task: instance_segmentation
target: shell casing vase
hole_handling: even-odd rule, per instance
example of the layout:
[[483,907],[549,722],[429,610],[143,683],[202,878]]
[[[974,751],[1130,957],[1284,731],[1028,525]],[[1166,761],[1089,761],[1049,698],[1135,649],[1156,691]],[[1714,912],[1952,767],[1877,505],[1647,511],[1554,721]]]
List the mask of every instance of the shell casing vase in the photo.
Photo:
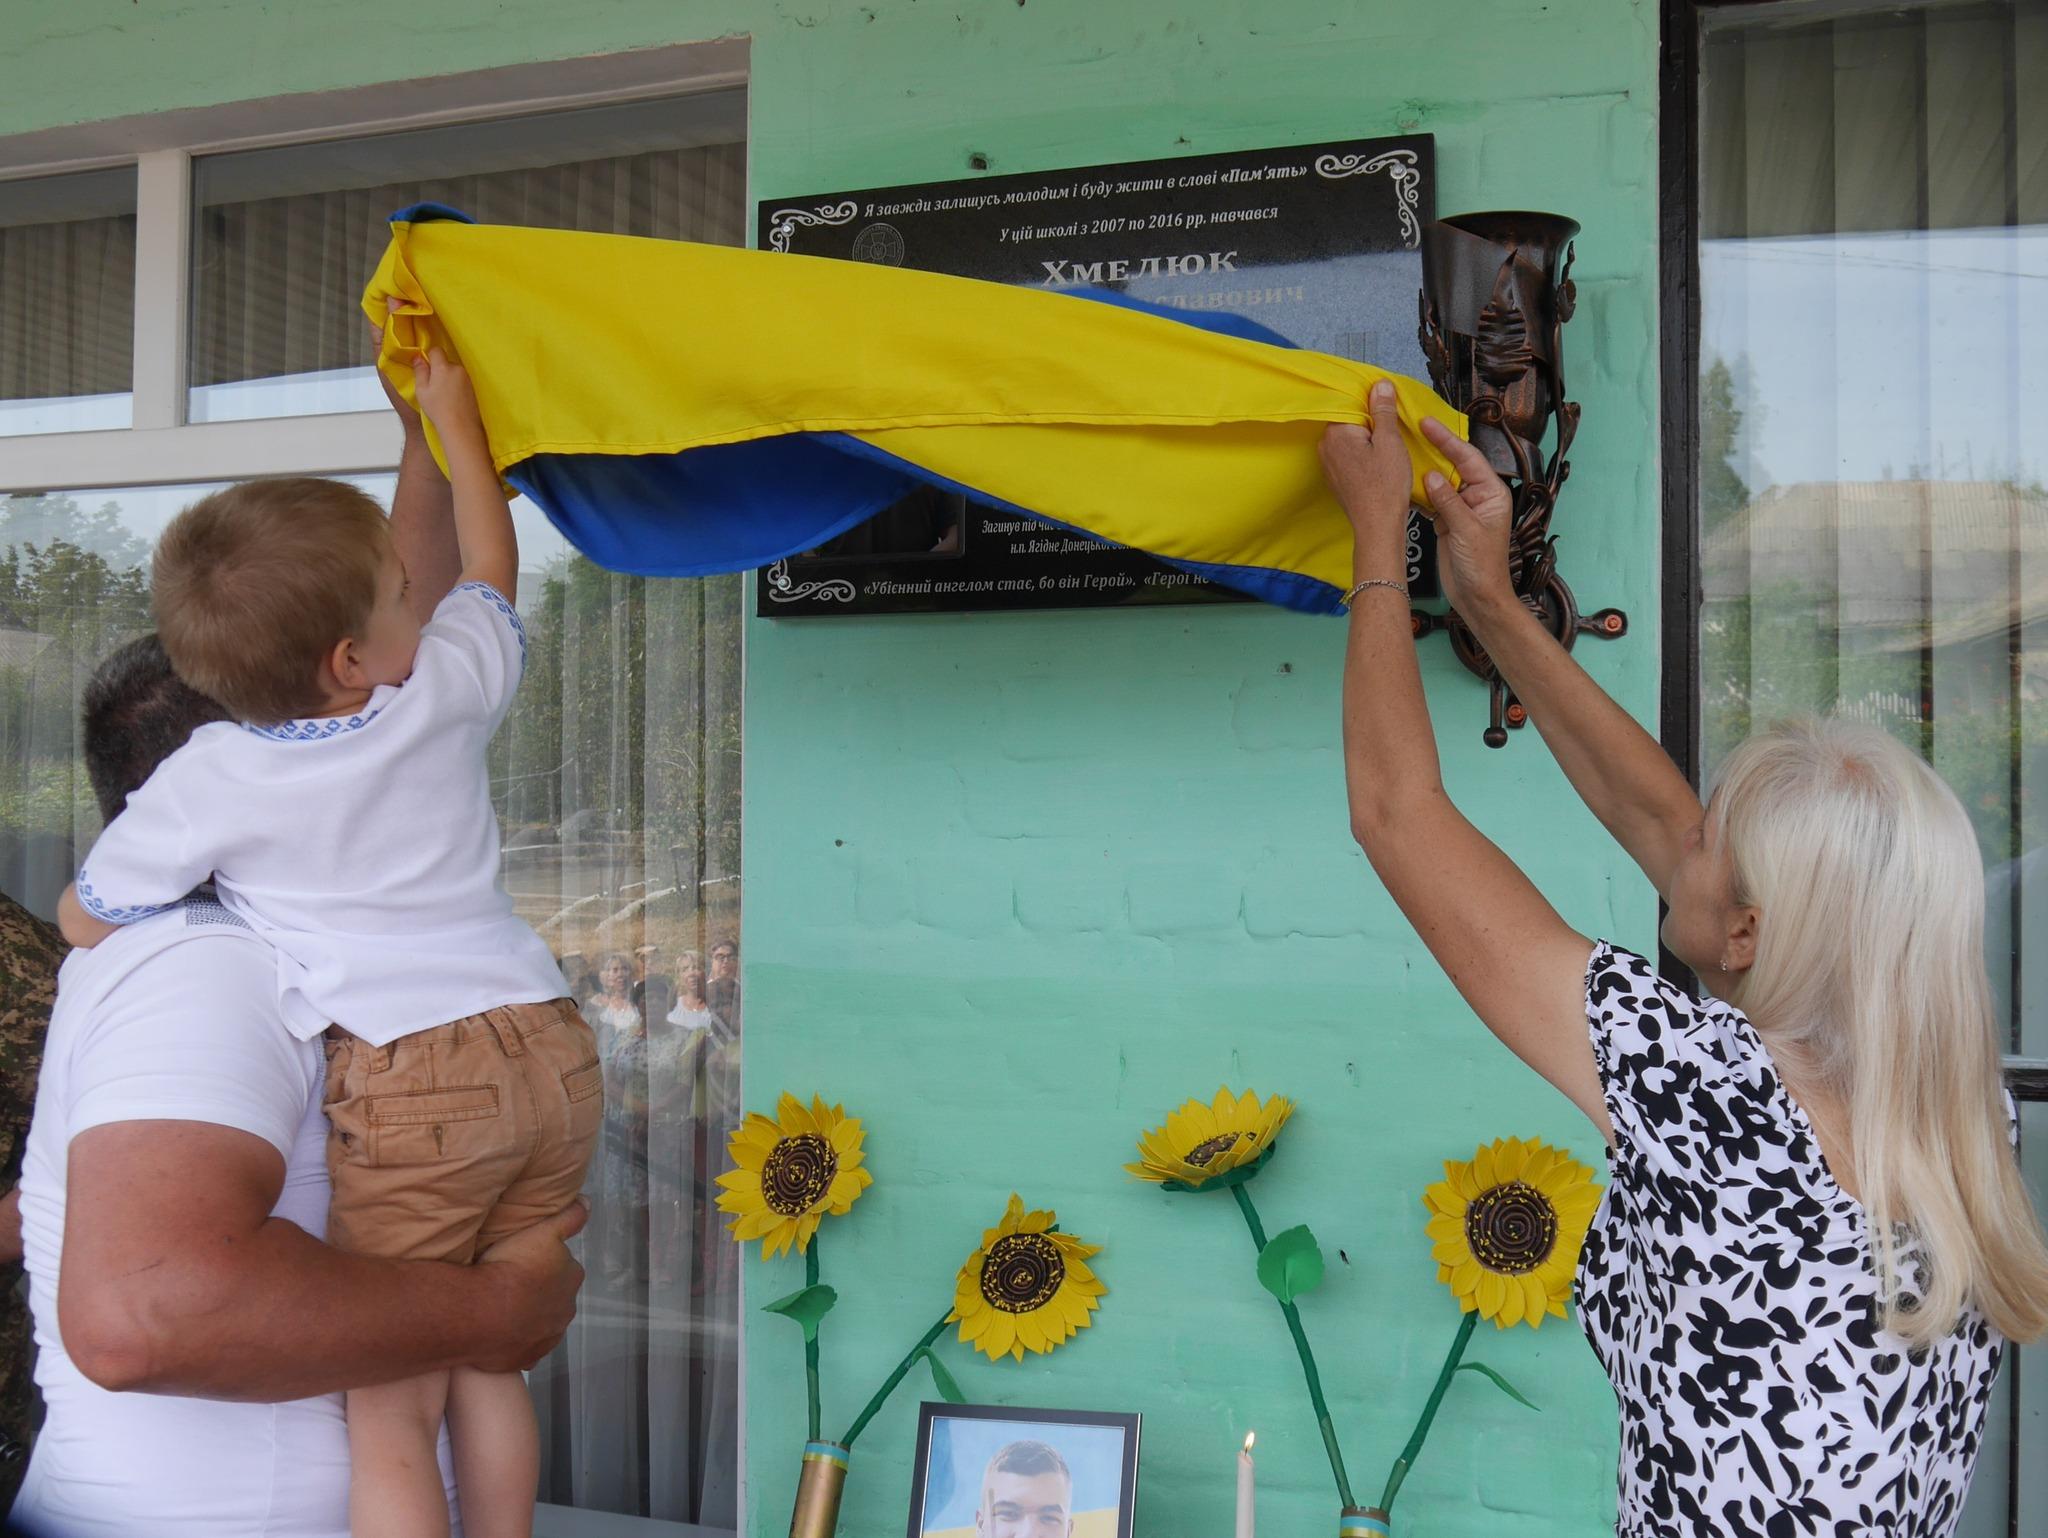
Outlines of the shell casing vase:
[[850,1449],[835,1443],[813,1442],[805,1445],[789,1538],[835,1538],[840,1505],[849,1464]]

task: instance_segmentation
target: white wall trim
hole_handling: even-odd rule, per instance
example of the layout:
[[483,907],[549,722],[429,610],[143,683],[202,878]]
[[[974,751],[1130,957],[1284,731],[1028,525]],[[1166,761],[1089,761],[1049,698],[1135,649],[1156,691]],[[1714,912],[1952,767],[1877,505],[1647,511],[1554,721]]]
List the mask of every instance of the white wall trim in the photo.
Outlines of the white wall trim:
[[212,482],[281,474],[332,475],[388,471],[397,465],[403,438],[396,418],[388,411],[368,412],[86,432],[0,437],[0,491],[29,492]]
[[521,65],[121,117],[0,137],[0,179],[124,164],[152,151],[171,149],[205,153],[359,135],[740,86],[748,81],[749,42],[744,36],[720,40]]

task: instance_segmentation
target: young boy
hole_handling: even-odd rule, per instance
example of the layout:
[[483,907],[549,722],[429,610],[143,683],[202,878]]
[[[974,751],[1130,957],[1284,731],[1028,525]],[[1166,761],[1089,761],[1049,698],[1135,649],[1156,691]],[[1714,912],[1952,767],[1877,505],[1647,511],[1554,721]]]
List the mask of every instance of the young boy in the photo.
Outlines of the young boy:
[[[313,479],[259,480],[211,495],[181,513],[161,537],[153,568],[159,634],[178,672],[236,718],[202,728],[154,774],[98,839],[60,909],[66,936],[82,945],[169,904],[212,875],[224,903],[275,945],[286,1024],[302,1037],[327,1036],[331,1242],[362,1253],[467,1264],[486,1246],[562,1210],[577,1197],[602,1118],[602,1071],[593,1040],[546,945],[514,912],[499,876],[499,843],[484,754],[519,682],[526,642],[514,607],[517,543],[467,376],[437,350],[414,364],[418,401],[440,435],[450,473],[463,578],[422,629],[406,605],[406,577],[377,504],[348,485]],[[450,1526],[434,1450],[444,1413],[453,1439],[465,1531],[473,1538],[531,1534],[538,1441],[521,1377],[462,1369],[350,1393],[351,1527],[357,1538],[441,1538]]]

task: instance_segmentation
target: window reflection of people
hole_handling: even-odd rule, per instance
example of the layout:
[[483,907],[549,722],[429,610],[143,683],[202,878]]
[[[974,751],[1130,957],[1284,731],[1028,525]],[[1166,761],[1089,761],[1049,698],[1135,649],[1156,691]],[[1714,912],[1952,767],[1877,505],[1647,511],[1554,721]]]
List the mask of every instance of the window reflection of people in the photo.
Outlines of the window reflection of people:
[[658,950],[657,946],[648,944],[637,947],[634,953],[634,982],[631,996],[645,1021],[652,1022],[666,1015],[672,1002],[672,984],[669,978],[653,970]]
[[594,1227],[598,1233],[596,1247],[605,1277],[616,1283],[635,1273],[643,1250],[647,1201],[648,1043],[642,1013],[632,1000],[633,970],[631,959],[622,953],[607,954],[598,972],[598,986],[583,1008],[596,1036],[603,1071],[605,1103]]
[[636,1029],[642,1024],[642,1014],[633,997],[633,963],[624,953],[611,953],[605,957],[597,975],[597,984],[584,1006],[586,1017],[599,1035],[600,1044],[604,1041],[606,1030],[618,1031]]
[[571,951],[563,954],[560,960],[561,969],[569,986],[571,996],[578,1000],[580,1005],[594,993],[598,985],[596,974],[591,969],[584,953],[580,951]]
[[676,962],[675,1001],[666,1018],[668,1023],[689,1030],[710,1028],[715,1017],[708,995],[709,976],[702,953],[692,950],[679,952]]
[[715,943],[711,952],[710,974],[706,990],[709,1007],[724,1023],[731,1034],[739,1035],[741,1005],[737,945],[730,939]]
[[982,1482],[982,1494],[975,1518],[978,1538],[1071,1538],[1073,1530],[1073,1480],[1067,1464],[1059,1452],[1044,1442],[1025,1440],[1006,1444],[991,1458]]
[[682,1280],[685,1235],[689,1232],[691,1203],[712,1200],[702,1180],[709,1133],[705,1120],[708,1073],[726,1031],[707,1001],[708,970],[702,953],[685,949],[675,957],[674,1003],[664,1016],[648,1019],[649,1165],[651,1270],[654,1284],[665,1287]]

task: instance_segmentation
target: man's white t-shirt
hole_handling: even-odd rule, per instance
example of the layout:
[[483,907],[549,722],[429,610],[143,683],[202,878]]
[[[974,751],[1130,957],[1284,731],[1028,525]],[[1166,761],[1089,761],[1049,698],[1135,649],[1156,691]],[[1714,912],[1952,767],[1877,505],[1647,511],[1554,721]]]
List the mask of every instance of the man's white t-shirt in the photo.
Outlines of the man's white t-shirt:
[[[65,1352],[57,1312],[70,1141],[93,1127],[135,1120],[178,1120],[232,1127],[264,1139],[286,1159],[286,1177],[273,1214],[323,1238],[329,1194],[321,1097],[325,1063],[316,1045],[294,1039],[278,1025],[275,958],[248,927],[216,903],[197,898],[127,927],[90,951],[73,951],[61,968],[20,1186],[23,1238],[38,1352],[36,1378],[48,1410],[11,1521],[37,1538],[347,1538],[348,1447],[339,1394],[267,1406],[104,1390],[85,1378]],[[444,1481],[453,1486],[443,1438]]]
[[125,923],[147,916],[213,876],[224,903],[278,949],[277,989],[288,1030],[309,1039],[333,1023],[376,1045],[501,1005],[551,1000],[568,991],[546,943],[516,915],[501,878],[499,831],[489,793],[485,751],[515,692],[523,665],[525,636],[514,608],[489,585],[465,582],[447,596],[423,631],[413,671],[404,685],[379,687],[355,716],[297,720],[261,729],[228,722],[206,725],[163,763],[94,844],[76,883],[81,906],[106,922]]

